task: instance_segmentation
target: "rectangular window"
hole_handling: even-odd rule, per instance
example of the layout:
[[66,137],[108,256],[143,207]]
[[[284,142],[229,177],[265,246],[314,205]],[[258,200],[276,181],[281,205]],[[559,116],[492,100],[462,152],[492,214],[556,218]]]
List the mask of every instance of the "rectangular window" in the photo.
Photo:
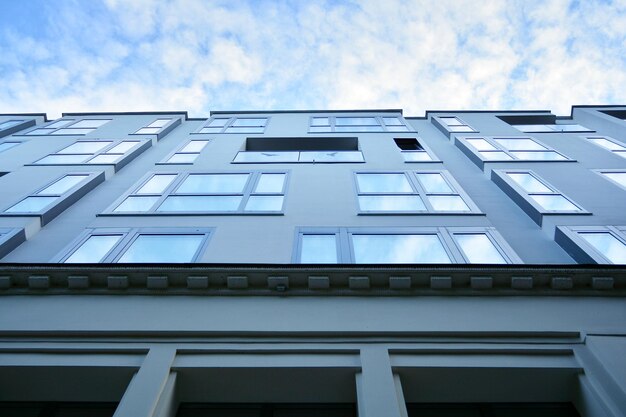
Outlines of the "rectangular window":
[[605,136],[589,136],[585,138],[590,142],[607,150],[621,157],[626,158],[626,145],[625,145],[613,138]]
[[433,121],[448,132],[452,133],[473,132],[478,132],[475,129],[458,117],[454,116],[432,116],[430,121]]
[[211,231],[206,229],[89,229],[57,258],[59,262],[68,263],[187,263],[194,262],[200,257],[206,246]]
[[560,192],[553,186],[531,171],[505,170],[492,170],[492,180],[520,206],[538,225],[542,225],[543,215],[552,214],[591,214],[582,208]]
[[44,157],[32,163],[38,165],[114,165],[119,168],[152,145],[148,140],[109,140],[103,139],[101,140],[79,140],[70,145]]
[[592,132],[593,130],[577,124],[521,124],[519,125],[511,125],[516,129],[526,133],[545,133],[564,132],[562,133],[571,132]]
[[3,142],[0,142],[0,153],[8,150],[12,148],[21,144],[21,142],[15,141],[7,141]]
[[562,161],[570,159],[533,138],[527,137],[462,137],[457,139],[457,146],[465,145],[468,149],[478,156],[482,161]]
[[25,216],[40,216],[42,225],[46,224],[92,189],[97,185],[104,181],[104,172],[92,173],[82,172],[84,173],[70,173],[56,179],[42,188],[27,196],[19,201],[4,209],[0,215]]
[[8,120],[4,121],[1,121],[0,124],[0,131],[5,130],[20,124],[24,121],[22,120]]
[[626,170],[595,170],[602,176],[625,189],[626,189]]
[[54,121],[49,124],[37,127],[24,133],[24,135],[32,136],[45,135],[85,135],[91,133],[105,124],[111,121],[111,119],[83,119],[79,120],[69,119],[59,119],[61,120]]
[[268,123],[268,117],[225,117],[217,116],[209,119],[198,131],[194,132],[196,134],[229,133],[236,133],[241,134],[245,133],[254,134],[261,134],[265,132],[265,129]]
[[156,135],[157,139],[160,139],[166,135],[177,126],[181,124],[181,118],[168,118],[164,117],[162,118],[158,118],[155,120],[140,128],[132,134],[135,135]]
[[364,158],[358,147],[358,138],[352,137],[282,137],[274,138],[265,137],[261,138],[247,138],[246,143],[246,150],[238,153],[232,163],[355,163],[364,162]]
[[499,264],[510,263],[522,263],[520,259],[493,228],[440,228],[401,228],[393,229],[345,228],[335,229],[323,228],[299,229],[294,258],[295,263],[313,263],[404,264],[438,264],[461,263]]
[[286,172],[246,172],[242,173],[156,173],[150,174],[119,201],[105,211],[105,214],[191,214],[282,214],[288,176]]
[[395,138],[394,141],[396,145],[400,150],[405,162],[440,162],[434,157],[432,153],[427,150],[416,138]]
[[386,172],[382,173],[368,172],[355,173],[355,177],[360,214],[407,213],[457,213],[461,214],[474,213],[480,213],[480,211],[466,194],[462,193],[460,187],[446,171],[413,171],[411,172]]
[[202,151],[210,141],[205,139],[195,139],[189,141],[181,147],[175,152],[167,156],[163,162],[157,164],[193,164]]
[[357,117],[341,116],[312,116],[309,121],[309,133],[370,132],[405,132],[410,131],[402,117],[390,116],[361,116]]
[[626,227],[606,226],[558,226],[555,235],[555,239],[577,262],[584,263],[615,264],[626,264]]

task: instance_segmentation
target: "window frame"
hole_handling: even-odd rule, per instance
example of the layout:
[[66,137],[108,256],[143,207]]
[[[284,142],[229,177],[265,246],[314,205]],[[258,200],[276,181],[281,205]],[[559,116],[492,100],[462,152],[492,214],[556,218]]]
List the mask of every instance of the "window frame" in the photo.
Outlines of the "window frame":
[[5,143],[15,143],[15,145],[7,148],[3,150],[1,148],[0,150],[0,154],[2,154],[5,152],[9,151],[14,148],[28,141],[24,140],[19,140],[11,138],[6,138],[8,139],[0,140],[0,145],[1,145]]
[[[50,222],[73,204],[100,184],[105,181],[105,173],[102,171],[84,172],[86,171],[78,172],[69,172],[65,173],[28,194],[23,196],[13,203],[3,207],[0,213],[0,217],[39,217],[42,226]],[[41,210],[36,212],[5,212],[10,208],[30,197],[38,197],[38,193],[67,176],[85,176],[87,177],[61,194],[55,195],[56,199]]]
[[[539,123],[534,124],[510,124],[510,126],[522,132],[527,133],[584,133],[595,132],[595,130],[587,128],[577,123],[558,124],[556,123],[551,124]],[[550,126],[580,126],[583,130],[559,130],[551,128]],[[523,126],[544,126],[546,130],[535,130],[537,129],[529,130],[523,130],[521,127]]]
[[[98,216],[202,216],[225,215],[284,215],[287,199],[287,191],[289,187],[290,171],[286,170],[251,170],[247,171],[153,171],[146,174],[128,190],[118,198]],[[244,174],[249,175],[241,193],[216,193],[194,194],[187,193],[181,194],[176,194],[176,190],[189,176],[194,175],[221,175]],[[186,196],[184,195],[211,196],[241,196],[241,200],[237,209],[232,211],[185,211],[169,212],[157,210],[169,196]],[[283,196],[281,211],[246,211],[245,208],[251,196]],[[285,174],[285,179],[281,193],[271,192],[273,193],[254,192],[262,174]],[[119,206],[129,197],[158,197],[148,211],[130,211],[116,212],[115,209]],[[160,193],[144,194],[137,193],[154,175],[176,175],[175,179]]]
[[[167,154],[160,162],[156,162],[155,165],[193,165],[202,152],[206,149],[213,140],[212,139],[198,138],[190,138],[189,140],[185,141],[182,145],[178,147],[173,151]],[[192,142],[206,142],[202,149],[198,152],[183,152],[181,151]],[[169,160],[177,154],[192,155],[196,155],[192,162],[169,162]]]
[[[82,136],[89,135],[114,119],[109,118],[97,117],[72,118],[68,119],[63,118],[52,120],[48,123],[44,125],[38,125],[24,132],[19,134],[19,136],[56,136],[60,137],[67,136]],[[72,129],[71,126],[87,120],[102,120],[107,122],[95,128],[73,128],[76,129],[93,129],[89,132],[85,133],[72,133],[56,134],[54,133],[62,129]],[[47,127],[63,121],[68,121],[69,123],[56,128]],[[38,129],[50,129],[51,131],[47,133],[31,134]]]
[[[495,169],[491,171],[491,180],[515,202],[534,221],[541,227],[544,215],[591,215],[592,213],[586,210],[583,206],[566,195],[533,171],[526,169]],[[560,195],[572,204],[580,209],[579,211],[567,210],[546,210],[533,199],[530,196],[533,195]],[[509,173],[518,174],[529,174],[546,187],[552,192],[529,192],[525,190],[508,176]]]
[[[205,253],[215,228],[200,227],[196,228],[192,227],[160,228],[156,227],[126,228],[110,227],[98,227],[94,228],[87,228],[75,239],[56,255],[51,262],[62,264],[70,257],[92,236],[122,235],[120,240],[106,253],[98,263],[116,263],[121,258],[137,239],[140,235],[204,235],[203,240],[194,254],[192,260],[188,263],[196,263],[199,258]],[[144,262],[132,264],[148,264]]]
[[[442,227],[297,227],[295,233],[292,257],[292,263],[300,264],[302,255],[302,237],[306,235],[335,235],[336,242],[338,264],[355,264],[355,255],[352,236],[357,235],[436,235],[439,239],[451,262],[445,265],[462,264],[469,264],[469,260],[460,245],[453,236],[457,234],[485,234],[507,264],[523,264],[522,260],[494,227],[488,226],[482,227],[478,226],[470,227]],[[491,263],[486,265],[502,265],[502,263]],[[416,265],[427,265],[427,263],[416,263]],[[482,265],[477,263],[475,265]]]
[[[348,133],[397,133],[415,132],[410,124],[408,124],[402,115],[381,115],[365,114],[356,116],[354,115],[334,115],[314,114],[316,115],[309,115],[307,133],[309,134]],[[377,126],[382,129],[378,131],[350,130],[346,130],[336,131],[337,126],[336,121],[337,118],[373,118],[379,123],[376,125],[345,125],[348,126]],[[313,125],[312,123],[315,118],[329,118],[329,125]],[[397,118],[403,124],[399,125],[388,125],[384,122],[384,118]],[[329,130],[321,131],[312,131],[311,128],[320,127],[325,127],[327,126]],[[393,126],[402,126],[406,127],[406,130],[394,130]]]
[[580,263],[584,263],[623,265],[613,263],[592,245],[579,235],[582,233],[609,233],[626,247],[626,226],[599,226],[556,226],[554,239],[570,256]]
[[[469,124],[464,120],[457,115],[453,114],[441,114],[437,115],[431,115],[431,122],[443,132],[448,134],[448,136],[455,134],[466,134],[479,133],[479,131]],[[460,124],[455,126],[465,126],[472,130],[468,130],[462,131],[451,130],[449,125],[442,121],[443,118],[456,118]]]
[[593,169],[592,171],[596,173],[603,178],[608,181],[625,190],[626,190],[626,184],[622,184],[609,177],[604,174],[607,173],[622,173],[626,175],[626,168],[624,169]]
[[[626,144],[621,142],[618,140],[609,136],[603,136],[595,135],[593,136],[582,136],[587,142],[593,144],[593,145],[618,156],[622,158],[626,158]],[[622,147],[624,150],[612,150],[593,142],[591,139],[604,139],[617,145]]]
[[[413,170],[391,171],[375,171],[371,170],[363,171],[353,171],[353,187],[356,198],[356,207],[358,215],[414,215],[418,214],[431,215],[485,215],[448,171],[443,169],[411,169]],[[361,209],[359,201],[359,196],[396,196],[394,195],[411,196],[418,196],[422,201],[426,210],[388,211],[365,211]],[[412,190],[411,192],[361,192],[358,183],[358,174],[403,174],[407,180]],[[428,195],[459,196],[467,206],[469,210],[465,211],[447,211],[435,210],[428,199]],[[419,174],[440,174],[448,186],[451,188],[452,192],[426,192],[417,176]]]
[[[250,116],[243,117],[233,116],[229,116],[213,115],[203,124],[195,131],[190,133],[193,135],[200,134],[265,134],[267,127],[271,120],[271,116],[260,116],[256,117]],[[260,132],[244,132],[246,131],[234,132],[228,130],[233,127],[234,123],[240,119],[265,119],[265,122],[263,126],[247,126],[250,127],[262,127],[264,131]],[[217,119],[229,119],[227,121],[219,132],[202,132],[203,129],[209,127],[210,123]]]
[[0,259],[7,255],[13,250],[26,241],[26,236],[24,228],[0,227]]
[[0,124],[7,122],[14,121],[18,121],[21,123],[5,128],[0,128],[0,138],[6,137],[22,130],[26,129],[30,127],[36,126],[36,119],[28,119],[10,118],[8,119],[0,121]]
[[[111,139],[98,138],[90,139],[79,139],[67,145],[60,148],[56,151],[48,154],[27,165],[28,166],[91,166],[95,167],[102,166],[113,166],[116,172],[142,153],[147,149],[153,145],[151,139],[131,138]],[[113,142],[95,153],[90,154],[86,153],[82,154],[61,154],[59,152],[79,142]],[[137,142],[135,145],[123,154],[113,154],[121,156],[115,162],[105,163],[89,163],[88,161],[104,154],[123,142]],[[88,157],[82,162],[78,163],[40,163],[38,162],[52,155],[92,155]]]
[[[414,164],[419,163],[443,163],[436,155],[429,146],[426,145],[423,140],[419,137],[413,137],[405,138],[401,137],[397,137],[393,139],[396,147],[402,156],[404,163]],[[414,139],[417,143],[423,150],[404,150],[399,147],[397,140],[405,140],[408,139]],[[411,161],[406,159],[405,155],[415,153],[426,153],[432,160],[423,160]]]
[[[130,133],[129,135],[149,136],[154,135],[156,136],[157,140],[161,139],[182,123],[181,118],[179,117],[158,117],[152,121],[152,122],[137,129],[134,133]],[[148,128],[150,124],[154,123],[158,120],[163,120],[168,119],[170,120],[164,126],[160,127],[158,132],[154,133],[138,133],[140,129]]]
[[[512,163],[527,162],[535,163],[538,162],[547,162],[551,163],[560,162],[576,162],[575,160],[549,146],[543,142],[531,136],[456,136],[456,145],[476,163],[480,166],[486,163],[491,163],[514,162]],[[498,139],[527,139],[545,148],[545,150],[518,150],[512,151],[508,150],[502,145],[495,140]],[[561,160],[537,159],[522,159],[517,157],[513,152],[553,152],[565,158]],[[495,148],[495,150],[489,151],[480,151],[467,140],[481,139],[485,141]],[[502,152],[511,157],[511,159],[487,159],[480,152]]]

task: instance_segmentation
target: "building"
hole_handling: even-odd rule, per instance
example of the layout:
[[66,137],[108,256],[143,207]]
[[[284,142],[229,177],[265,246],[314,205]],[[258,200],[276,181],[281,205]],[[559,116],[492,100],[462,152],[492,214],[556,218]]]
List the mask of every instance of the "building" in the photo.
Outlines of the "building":
[[149,113],[68,113],[56,121],[43,114],[0,114],[0,415],[61,417],[82,415],[127,417],[254,416],[342,416],[378,417],[423,416],[626,416],[626,106],[574,106],[570,117],[557,117],[549,111],[428,111],[425,117],[404,117],[401,110],[212,112],[208,119],[189,118],[186,112]]

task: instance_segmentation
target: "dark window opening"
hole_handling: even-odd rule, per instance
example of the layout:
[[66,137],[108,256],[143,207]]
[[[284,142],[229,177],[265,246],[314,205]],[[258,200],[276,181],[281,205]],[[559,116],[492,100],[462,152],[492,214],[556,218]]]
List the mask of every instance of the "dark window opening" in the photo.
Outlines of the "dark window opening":
[[192,403],[182,403],[175,417],[357,417],[356,404],[278,404],[274,403],[258,404],[214,404]]
[[408,417],[413,417],[523,417],[580,417],[580,415],[576,410],[571,403],[474,403],[440,404],[436,403],[430,404],[425,404],[409,403],[407,406]]
[[394,140],[397,146],[402,150],[424,150],[420,143],[414,138],[395,138]]

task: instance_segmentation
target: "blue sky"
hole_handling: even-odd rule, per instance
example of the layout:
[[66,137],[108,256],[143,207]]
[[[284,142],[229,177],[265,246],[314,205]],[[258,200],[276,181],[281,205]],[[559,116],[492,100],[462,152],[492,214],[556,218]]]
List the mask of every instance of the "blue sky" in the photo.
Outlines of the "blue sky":
[[428,109],[548,109],[568,115],[572,104],[626,104],[626,1],[574,1],[558,0],[532,1],[357,1],[57,0],[4,0],[0,17],[0,112],[46,112],[52,117],[71,111],[119,111],[188,110],[191,117],[207,117],[210,110],[293,109],[404,108],[405,114],[420,116]]

